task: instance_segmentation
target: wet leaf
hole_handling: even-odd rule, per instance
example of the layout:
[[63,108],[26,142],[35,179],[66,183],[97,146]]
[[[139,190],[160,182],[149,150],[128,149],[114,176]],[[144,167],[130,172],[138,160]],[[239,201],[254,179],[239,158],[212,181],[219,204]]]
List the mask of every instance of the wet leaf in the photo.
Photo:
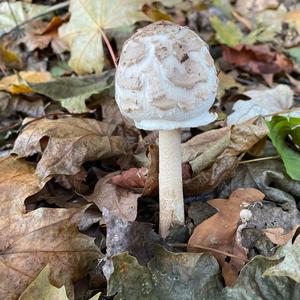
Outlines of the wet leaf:
[[300,282],[300,259],[299,255],[300,249],[300,237],[298,236],[292,244],[291,240],[279,250],[280,252],[284,253],[284,257],[283,261],[276,265],[267,269],[264,273],[265,276],[277,276],[281,277],[285,276],[290,278],[292,279],[299,284]]
[[69,63],[76,73],[80,74],[91,73],[94,71],[99,74],[102,71],[104,63],[104,57],[102,39],[104,30],[130,25],[138,21],[148,19],[139,9],[146,2],[143,0],[129,0],[125,2],[121,0],[88,0],[84,2],[77,0],[70,0],[70,7],[71,17],[69,23],[59,28],[59,37],[68,44],[71,50],[71,58]]
[[79,113],[88,111],[84,101],[89,98],[91,95],[99,93],[105,90],[113,87],[114,83],[114,71],[107,71],[100,75],[96,75],[81,77],[69,77],[56,79],[56,80],[38,84],[30,84],[30,87],[36,92],[45,95],[54,100],[61,102],[62,106],[66,108],[70,112],[75,113]]
[[293,92],[291,88],[287,85],[279,85],[273,89],[257,90],[250,90],[242,93],[251,99],[247,100],[240,100],[234,103],[233,108],[234,112],[229,115],[227,119],[227,124],[236,124],[241,123],[250,119],[254,117],[267,115],[273,113],[279,112],[285,110],[289,108],[293,105]]
[[200,295],[206,299],[219,299],[222,286],[220,279],[218,263],[210,255],[193,253],[172,253],[158,246],[155,250],[155,256],[149,263],[147,267],[141,266],[138,262],[136,258],[126,253],[115,256],[112,258],[114,266],[114,272],[111,277],[109,283],[108,292],[111,296],[116,293],[115,299],[130,299],[134,300],[143,299],[164,299],[169,300],[178,298],[178,294],[182,300],[195,299]]
[[[42,157],[37,166],[36,171],[42,183],[48,176],[56,174],[74,175],[80,171],[80,167],[84,162],[116,156],[122,154],[126,151],[126,143],[121,136],[113,136],[115,126],[91,119],[75,118],[67,118],[63,119],[51,120],[43,119],[28,124],[16,140],[13,150],[13,152],[22,157],[30,156],[36,153],[41,153]],[[46,143],[46,147],[41,146],[42,138]]]
[[115,185],[112,182],[112,178],[117,174],[111,173],[105,177],[100,179],[96,185],[93,193],[88,199],[96,204],[101,211],[105,208],[111,212],[114,215],[121,219],[129,221],[133,221],[136,219],[137,211],[137,199],[142,195],[136,194],[128,190]]
[[300,297],[300,285],[287,277],[264,276],[264,272],[269,268],[277,264],[279,260],[273,260],[266,257],[257,256],[243,268],[235,285],[233,288],[227,288],[223,290],[223,295],[226,300],[251,300],[255,299],[274,300],[274,299],[279,300],[296,299]]
[[48,266],[46,266],[38,275],[34,281],[30,284],[18,299],[19,300],[34,300],[38,299],[49,300],[69,300],[66,294],[65,288],[63,285],[61,288],[57,288],[50,283],[49,280],[49,273],[50,271]]
[[[287,172],[290,177],[295,180],[300,180],[300,171],[299,167],[300,161],[300,154],[299,150],[300,146],[300,132],[299,130],[300,118],[296,118],[279,116],[274,116],[271,121],[267,122],[270,131],[269,136],[274,146],[281,157],[284,163]],[[288,138],[291,139],[290,143],[286,143]],[[294,148],[290,146],[294,144]]]
[[37,276],[40,271],[48,264],[50,269],[50,283],[57,287],[66,286],[67,293],[72,300],[73,288],[72,283],[84,276],[89,262],[98,256],[99,252],[92,239],[80,233],[77,228],[85,208],[66,209],[40,208],[25,214],[24,200],[29,196],[38,192],[41,188],[33,166],[24,160],[7,157],[0,160],[1,169],[0,178],[0,204],[1,208],[0,229],[0,262],[0,279],[2,283],[2,288],[0,292],[0,298],[9,300],[16,299]]

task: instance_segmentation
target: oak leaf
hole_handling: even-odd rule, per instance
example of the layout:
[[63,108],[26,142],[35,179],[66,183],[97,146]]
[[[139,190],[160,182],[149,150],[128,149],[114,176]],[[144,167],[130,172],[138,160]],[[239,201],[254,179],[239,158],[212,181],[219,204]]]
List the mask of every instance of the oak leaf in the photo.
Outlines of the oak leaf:
[[61,209],[41,208],[26,213],[24,203],[25,198],[38,192],[41,188],[33,166],[24,160],[8,157],[0,159],[0,209],[1,213],[0,222],[0,278],[1,284],[0,299],[12,300],[17,298],[35,279],[40,271],[48,264],[50,269],[49,281],[56,287],[66,286],[66,290],[71,300],[73,289],[72,283],[84,276],[89,263],[99,256],[99,251],[92,239],[80,233],[77,227],[84,212],[84,208]]
[[17,138],[12,152],[17,154],[22,157],[30,156],[36,153],[41,153],[42,157],[37,166],[36,172],[42,183],[49,175],[58,174],[73,175],[79,172],[81,166],[84,162],[116,156],[125,152],[126,148],[126,143],[122,137],[113,135],[115,129],[114,125],[99,122],[93,119],[73,118],[67,118],[63,119],[51,120],[46,119],[38,120],[27,125],[21,134]]

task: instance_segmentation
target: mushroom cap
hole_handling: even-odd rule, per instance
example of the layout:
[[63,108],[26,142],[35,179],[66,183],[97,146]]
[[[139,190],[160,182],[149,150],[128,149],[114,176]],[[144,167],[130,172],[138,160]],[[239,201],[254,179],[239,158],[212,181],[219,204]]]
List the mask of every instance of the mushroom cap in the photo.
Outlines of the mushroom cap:
[[139,30],[129,39],[124,44],[116,74],[115,89],[117,102],[122,114],[134,120],[136,127],[147,130],[168,130],[180,128],[195,127],[208,124],[215,119],[215,114],[209,113],[209,109],[213,105],[217,89],[218,80],[213,60],[209,52],[207,44],[194,32],[187,28],[163,20],[149,25]]

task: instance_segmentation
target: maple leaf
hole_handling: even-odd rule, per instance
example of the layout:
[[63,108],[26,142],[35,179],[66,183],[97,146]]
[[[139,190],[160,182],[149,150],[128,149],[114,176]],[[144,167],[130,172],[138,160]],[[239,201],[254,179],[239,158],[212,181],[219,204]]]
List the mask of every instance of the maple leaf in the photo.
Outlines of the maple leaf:
[[77,228],[84,212],[84,208],[61,209],[41,208],[25,213],[24,199],[36,193],[41,189],[38,178],[35,173],[35,168],[29,163],[21,159],[7,157],[0,160],[0,209],[1,213],[0,222],[0,279],[1,283],[0,298],[8,300],[16,299],[37,276],[40,271],[48,264],[50,269],[49,282],[57,287],[66,286],[67,293],[72,297],[73,288],[71,283],[78,280],[84,275],[90,262],[99,256],[99,251],[92,239],[80,233]]
[[94,71],[99,74],[102,71],[104,63],[104,55],[103,50],[102,37],[105,37],[104,30],[130,25],[140,20],[145,20],[148,18],[139,10],[146,0],[88,0],[84,1],[80,0],[70,0],[70,6],[71,18],[69,23],[59,28],[59,35],[61,39],[68,43],[71,50],[71,58],[69,63],[76,73],[80,74],[91,73]]

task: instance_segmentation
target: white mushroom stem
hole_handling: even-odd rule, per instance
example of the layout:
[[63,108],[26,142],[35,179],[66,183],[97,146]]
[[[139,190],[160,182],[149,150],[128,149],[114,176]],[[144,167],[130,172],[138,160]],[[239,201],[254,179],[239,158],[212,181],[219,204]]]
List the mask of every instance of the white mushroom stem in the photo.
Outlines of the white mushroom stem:
[[168,235],[170,226],[175,223],[180,224],[184,224],[184,204],[183,193],[182,176],[181,153],[181,131],[176,129],[177,130],[165,130],[159,131],[159,199],[160,219],[159,223],[161,236],[164,238]]

